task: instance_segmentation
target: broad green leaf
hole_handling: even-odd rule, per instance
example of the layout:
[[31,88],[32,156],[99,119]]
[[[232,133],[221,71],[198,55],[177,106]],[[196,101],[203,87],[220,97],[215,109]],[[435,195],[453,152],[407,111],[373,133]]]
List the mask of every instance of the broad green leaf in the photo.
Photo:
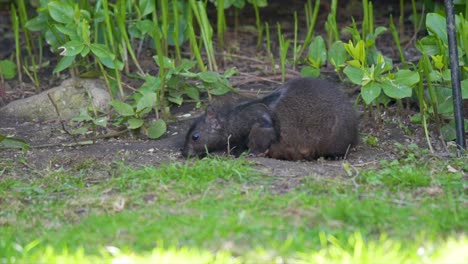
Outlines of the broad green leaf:
[[90,46],[90,48],[93,54],[97,56],[98,58],[103,59],[112,59],[112,61],[115,57],[115,56],[106,45],[101,44],[97,43],[92,43]]
[[138,5],[141,15],[141,17],[145,17],[147,15],[152,13],[155,9],[155,1],[151,0],[140,0],[139,2],[138,0]]
[[420,77],[418,72],[415,72],[410,70],[402,69],[404,70],[399,70],[399,71],[395,73],[395,82],[399,84],[405,85],[409,87],[411,87],[415,85],[420,81]]
[[98,56],[99,61],[100,61],[108,68],[113,69],[117,69],[122,70],[124,65],[120,60],[108,58],[99,58]]
[[99,117],[93,120],[93,123],[96,125],[103,127],[107,127],[107,124],[108,118],[105,116],[101,117]]
[[364,75],[364,74],[363,70],[360,69],[352,66],[347,66],[344,70],[345,75],[349,78],[351,82],[358,85],[362,85],[362,79]]
[[407,98],[405,97],[410,97],[412,93],[412,88],[404,84],[393,81],[387,80],[380,84],[385,94],[391,98],[398,99]]
[[89,130],[89,126],[82,126],[75,129],[72,129],[70,132],[71,134],[76,135],[82,135],[86,134]]
[[63,1],[52,1],[48,3],[48,8],[50,15],[55,21],[66,24],[68,23],[72,23],[74,20],[74,9],[72,5],[67,2]]
[[374,81],[370,82],[361,88],[361,93],[362,97],[366,104],[370,104],[380,95],[381,91],[381,84],[378,83]]
[[182,59],[181,63],[176,67],[176,72],[185,71],[187,71],[194,67],[196,65],[196,61],[186,59]]
[[130,118],[128,121],[128,128],[131,129],[136,129],[141,127],[144,123],[145,122],[141,119],[134,118]]
[[152,21],[148,20],[141,20],[136,23],[136,28],[141,31],[142,34],[149,34],[151,35],[155,30],[155,25]]
[[456,139],[456,131],[455,124],[453,121],[441,127],[441,132],[444,137],[445,140],[451,141]]
[[316,67],[316,68],[320,68],[322,66],[326,63],[327,55],[326,46],[324,41],[322,37],[318,36],[313,40],[309,47],[309,60],[313,61],[317,64],[316,65],[312,65]]
[[0,134],[0,150],[2,147],[11,148],[20,148],[25,151],[29,149],[29,145],[25,140],[17,138],[10,137]]
[[168,96],[168,101],[169,101],[175,104],[180,105],[183,103],[183,98],[180,96],[175,97],[171,96],[169,98]]
[[344,46],[344,43],[340,41],[337,41],[333,43],[328,52],[328,59],[330,62],[335,68],[335,69],[341,67],[345,66],[345,62],[349,59],[349,56]]
[[143,94],[147,92],[156,92],[160,90],[161,88],[161,79],[158,77],[147,75],[145,78],[145,82],[138,90],[139,92]]
[[174,68],[173,60],[167,57],[163,56],[161,58],[157,55],[156,54],[153,58],[156,64],[160,67],[161,67],[161,65],[160,58],[161,60],[162,58],[162,63],[163,67],[167,69],[171,69]]
[[141,94],[144,95],[138,100],[137,107],[136,111],[139,112],[143,109],[147,108],[151,108],[150,109],[155,105],[156,99],[157,94],[154,92],[146,92]]
[[383,33],[387,31],[387,28],[382,26],[380,26],[376,28],[374,32],[374,38],[378,38],[376,37]]
[[16,73],[16,64],[9,60],[0,60],[0,76],[2,76],[6,79],[11,79],[15,77]]
[[73,23],[71,23],[66,25],[60,24],[55,24],[55,28],[60,32],[68,36],[72,39],[77,37],[77,25]]
[[64,58],[63,56],[57,64],[53,71],[54,73],[58,73],[65,69],[66,69],[72,65],[75,60],[75,56],[65,56]]
[[209,90],[210,93],[214,95],[221,95],[225,94],[230,91],[231,91],[231,87],[228,86],[222,83],[221,83],[214,85],[214,89],[212,86]]
[[147,129],[148,137],[152,139],[156,139],[160,137],[165,133],[167,129],[166,124],[164,120],[157,120]]
[[427,37],[423,37],[421,40],[417,42],[416,46],[418,50],[422,52],[427,54],[429,56],[434,55],[441,54],[441,52],[439,47],[437,44],[437,40],[435,36],[425,36]]
[[187,95],[188,96],[192,99],[198,101],[200,100],[200,96],[199,91],[196,87],[190,86],[192,87],[187,87],[185,90],[185,92]]
[[230,68],[224,72],[223,76],[226,78],[228,78],[232,76],[238,72],[236,68],[235,67],[231,67],[233,68]]
[[92,117],[90,116],[85,108],[81,108],[83,109],[80,109],[80,114],[77,116],[72,118],[72,121],[80,122],[85,121],[91,121],[92,119]]
[[83,42],[81,41],[68,41],[68,42],[63,45],[64,46],[59,47],[59,49],[62,49],[60,55],[65,56],[75,56],[82,52],[82,51],[85,46]]
[[26,22],[26,28],[31,31],[43,31],[47,29],[47,19],[44,18],[44,16],[38,15],[38,16],[31,19]]
[[110,104],[112,106],[113,106],[116,111],[122,116],[133,116],[135,113],[133,107],[128,104],[125,103],[117,100],[112,100]]
[[430,35],[434,35],[436,36],[443,41],[443,43],[447,45],[448,44],[447,35],[447,31],[446,18],[439,14],[435,13],[428,13],[426,16],[426,27]]
[[202,72],[198,74],[198,77],[204,82],[210,83],[214,83],[218,81],[219,79],[219,74],[216,72]]
[[310,66],[306,66],[301,70],[300,75],[304,77],[309,77],[316,78],[320,76],[320,70],[316,68],[314,68]]
[[466,79],[462,81],[461,82],[462,98],[464,99],[468,99],[468,79]]

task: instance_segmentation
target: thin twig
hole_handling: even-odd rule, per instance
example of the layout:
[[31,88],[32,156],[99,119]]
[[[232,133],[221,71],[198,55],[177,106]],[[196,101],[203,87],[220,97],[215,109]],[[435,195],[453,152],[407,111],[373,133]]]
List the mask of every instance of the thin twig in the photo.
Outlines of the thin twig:
[[51,93],[47,93],[47,95],[55,110],[57,115],[58,115],[58,119],[60,123],[63,130],[63,131],[72,137],[76,144],[77,140],[76,137],[67,130],[65,126],[64,121],[61,116],[60,112],[56,104],[52,98],[50,94]]

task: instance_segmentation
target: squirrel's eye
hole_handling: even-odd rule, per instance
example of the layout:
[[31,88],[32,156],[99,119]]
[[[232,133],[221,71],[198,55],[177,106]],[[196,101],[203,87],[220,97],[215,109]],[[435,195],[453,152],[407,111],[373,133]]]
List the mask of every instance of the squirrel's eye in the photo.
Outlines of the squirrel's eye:
[[192,134],[192,139],[193,141],[197,141],[200,137],[200,133],[198,132],[196,132]]

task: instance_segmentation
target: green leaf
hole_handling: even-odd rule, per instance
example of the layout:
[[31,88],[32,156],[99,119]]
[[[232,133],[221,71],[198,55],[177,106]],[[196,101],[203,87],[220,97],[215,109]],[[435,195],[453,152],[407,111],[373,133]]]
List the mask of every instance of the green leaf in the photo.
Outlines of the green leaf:
[[122,116],[133,116],[135,113],[133,107],[128,104],[125,103],[117,100],[112,100],[110,104],[112,106],[113,106],[116,111]]
[[138,100],[137,107],[136,111],[139,112],[142,110],[146,108],[150,108],[150,109],[155,105],[156,99],[157,94],[154,92],[146,92],[141,94],[144,95]]
[[441,127],[441,132],[444,137],[444,139],[449,141],[457,139],[456,138],[456,133],[455,124],[453,121]]
[[80,110],[80,114],[77,116],[72,118],[72,121],[80,122],[87,121],[91,121],[92,119],[92,117],[90,116],[85,108],[81,108]]
[[353,66],[347,66],[344,70],[345,75],[349,78],[351,82],[358,85],[362,85],[362,79],[364,75],[364,74],[363,70],[360,69]]
[[[163,56],[162,57],[162,63],[163,67],[167,69],[171,69],[174,68],[173,60],[170,59],[170,58]],[[153,58],[156,64],[161,68],[160,59],[158,55],[154,55]]]
[[16,64],[9,60],[0,60],[0,75],[4,77],[6,79],[11,79],[15,77],[16,75]]
[[74,9],[72,5],[64,1],[52,1],[48,3],[48,8],[50,15],[55,21],[66,24],[68,23],[72,23],[74,20]]
[[108,68],[113,69],[117,69],[122,70],[124,65],[123,64],[120,60],[108,58],[99,58],[98,56],[99,61]]
[[150,14],[154,11],[155,7],[155,1],[151,0],[140,0],[138,6],[141,13],[141,17],[145,17],[146,15]]
[[39,16],[33,18],[27,21],[25,25],[28,30],[33,31],[45,31],[47,28],[47,21],[44,17],[39,15]]
[[174,97],[170,96],[169,98],[168,96],[168,101],[169,101],[175,104],[180,105],[183,103],[183,98],[180,96]]
[[65,69],[66,69],[72,65],[75,60],[75,56],[65,56],[64,58],[63,56],[57,64],[53,71],[54,73],[58,73]]
[[190,86],[192,87],[189,87],[185,89],[185,93],[192,99],[198,101],[200,100],[200,96],[199,91],[196,87]]
[[103,116],[104,117],[99,117],[93,120],[93,123],[96,125],[103,127],[107,127],[107,121],[108,121],[107,117]]
[[372,81],[362,87],[361,89],[361,93],[362,97],[366,104],[370,104],[380,95],[381,91],[381,84],[378,83],[374,81]]
[[92,43],[90,46],[92,53],[101,59],[106,59],[106,58],[114,60],[115,56],[106,45],[101,44],[97,43]]
[[468,79],[466,79],[462,81],[461,82],[462,98],[464,99],[468,99]]
[[62,49],[62,51],[60,54],[60,55],[65,56],[75,56],[82,52],[82,51],[85,46],[83,42],[81,41],[71,40],[73,41],[69,41],[59,48],[60,49]]
[[144,123],[145,122],[141,119],[134,118],[130,118],[128,121],[128,128],[131,129],[136,129],[141,127]]
[[443,41],[443,43],[447,45],[448,44],[447,35],[447,30],[446,19],[442,15],[435,13],[428,13],[426,16],[426,26],[428,31],[430,35],[434,35],[436,36]]
[[320,68],[322,66],[326,63],[327,55],[326,46],[324,41],[322,37],[318,36],[313,40],[309,47],[309,60],[313,61],[317,64],[316,65],[312,65],[316,67],[316,68]]
[[224,72],[223,76],[226,78],[228,78],[232,76],[238,72],[236,68],[235,67],[231,67],[233,68],[230,68]]
[[202,72],[198,74],[198,77],[204,82],[210,83],[214,83],[218,81],[219,79],[219,74],[216,72]]
[[337,41],[333,43],[328,52],[328,59],[330,62],[335,68],[344,67],[346,61],[349,57],[348,53],[347,53],[343,42],[339,41]]
[[185,71],[187,71],[194,67],[196,65],[196,61],[186,59],[182,59],[182,62],[176,68],[176,72]]
[[316,68],[314,68],[310,66],[307,66],[303,68],[300,73],[301,76],[306,77],[316,78],[320,76],[320,70]]
[[155,121],[148,129],[147,134],[148,132],[148,137],[152,139],[156,139],[160,137],[165,133],[167,129],[165,121],[160,119],[160,120]]
[[417,84],[420,80],[420,76],[418,72],[410,71],[412,70],[408,70],[402,69],[404,70],[399,70],[399,71],[395,73],[395,79],[396,83],[408,86],[409,87],[411,87]]
[[393,81],[387,80],[381,84],[383,90],[385,94],[391,98],[398,99],[407,98],[405,97],[410,97],[412,93],[412,89],[408,86],[404,84]]
[[376,28],[374,32],[374,36],[372,37],[376,38],[381,34],[387,31],[387,28],[382,26],[380,26]]
[[139,92],[143,94],[147,92],[156,92],[160,90],[161,86],[161,79],[158,77],[147,75],[145,79],[145,83],[138,89]]
[[25,140],[17,138],[12,137],[8,137],[4,135],[0,134],[0,150],[2,147],[9,148],[20,148],[25,151],[29,149],[29,145]]

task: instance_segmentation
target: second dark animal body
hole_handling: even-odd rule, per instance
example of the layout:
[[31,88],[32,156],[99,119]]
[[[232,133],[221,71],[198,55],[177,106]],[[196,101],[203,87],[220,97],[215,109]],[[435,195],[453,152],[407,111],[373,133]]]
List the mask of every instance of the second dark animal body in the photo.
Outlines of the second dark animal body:
[[262,98],[237,104],[229,103],[209,107],[204,115],[195,121],[186,135],[185,144],[182,152],[183,156],[202,156],[207,152],[232,149],[234,154],[239,154],[248,149],[255,155],[261,154],[272,158],[290,160],[309,160],[321,157],[343,157],[350,147],[356,145],[358,140],[357,119],[353,108],[346,97],[340,90],[337,84],[323,80],[307,78],[297,78],[287,82],[276,91]]

